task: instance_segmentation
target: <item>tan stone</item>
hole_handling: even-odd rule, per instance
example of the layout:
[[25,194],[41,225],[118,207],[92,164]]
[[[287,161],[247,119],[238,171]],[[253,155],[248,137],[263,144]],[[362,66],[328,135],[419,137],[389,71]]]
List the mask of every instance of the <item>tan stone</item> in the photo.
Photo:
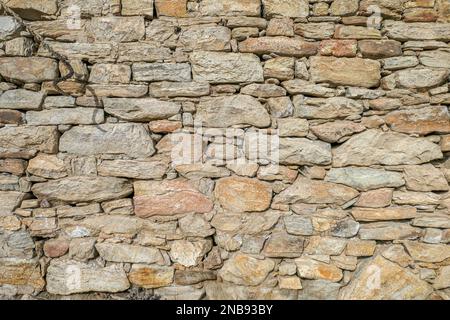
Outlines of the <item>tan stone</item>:
[[304,41],[300,39],[284,37],[261,37],[259,38],[249,38],[244,41],[239,43],[239,51],[246,53],[254,53],[259,55],[264,54],[272,54],[285,55],[297,57],[301,57],[310,56],[316,54],[317,50],[317,44],[309,42]]
[[312,80],[316,82],[328,82],[335,85],[344,85],[366,87],[368,88],[378,86],[381,77],[380,74],[380,66],[379,62],[367,59],[353,58],[316,57],[312,57],[310,71]]
[[64,162],[65,161],[58,159],[55,155],[41,154],[36,157],[30,160],[27,169],[28,172],[34,175],[40,176],[46,178],[55,179],[62,178],[68,175],[67,174]]
[[373,221],[377,221],[402,220],[415,218],[417,216],[417,212],[416,208],[412,207],[391,207],[387,208],[356,208],[352,210],[352,214],[354,218],[358,221],[362,221],[366,222]]
[[[153,8],[154,0],[121,0],[121,14],[125,16],[142,15],[144,15],[150,18],[154,17],[153,16]],[[156,4],[157,6],[158,4],[159,0]]]
[[41,268],[38,262],[34,260],[8,259],[0,259],[0,285],[8,285],[25,287],[29,287],[32,291],[35,290],[38,292],[42,290],[45,285],[45,281],[41,274]]
[[374,254],[376,247],[376,242],[374,241],[362,240],[355,239],[353,240],[348,241],[346,248],[345,254],[351,256],[362,257],[366,257],[371,256]]
[[224,265],[218,274],[223,280],[231,282],[240,285],[256,286],[262,283],[270,272],[274,269],[275,263],[269,259],[258,259],[248,255],[242,254],[236,254],[226,261]]
[[325,40],[320,43],[319,50],[320,55],[328,56],[331,55],[337,57],[355,57],[357,50],[357,40]]
[[130,283],[145,288],[157,288],[170,285],[173,281],[174,275],[174,269],[169,267],[160,266],[152,265],[148,265],[134,264],[128,276]]
[[366,264],[361,266],[357,272],[357,277],[346,287],[340,292],[340,299],[350,299],[355,300],[359,299],[366,300],[380,300],[384,299],[389,300],[419,300],[426,299],[432,291],[431,286],[424,281],[420,280],[418,276],[385,259],[380,256],[378,256]]
[[303,17],[307,17],[309,14],[309,4],[307,0],[292,1],[286,0],[263,0],[264,11],[264,15],[269,18],[276,16],[298,18]]
[[450,246],[443,244],[427,244],[414,241],[402,241],[403,244],[408,252],[415,261],[427,262],[432,263],[436,263],[441,262],[449,258],[450,258]]
[[205,0],[201,2],[200,11],[202,15],[213,16],[259,16],[261,11],[261,5],[260,0]]
[[372,190],[365,192],[361,193],[360,197],[356,203],[355,206],[359,207],[378,208],[386,207],[390,205],[393,197],[393,189],[381,188],[383,189]]
[[448,183],[442,171],[435,167],[431,164],[427,164],[419,166],[406,166],[404,171],[405,173],[406,186],[408,190],[425,192],[430,191],[448,191],[449,187]]
[[212,211],[212,202],[204,195],[200,193],[197,189],[193,187],[191,183],[185,180],[166,180],[162,182],[154,181],[135,181],[134,186],[135,195],[134,198],[135,214],[140,217],[147,217],[160,215],[164,216],[171,215],[193,213],[206,213]]
[[299,202],[314,204],[336,204],[341,205],[358,196],[359,192],[352,188],[336,184],[326,182],[311,180],[301,177],[299,177],[294,183],[294,184],[274,197],[274,203],[291,204]]
[[218,180],[216,184],[215,194],[217,199],[223,208],[233,211],[242,212],[264,211],[269,207],[272,197],[272,189],[269,184],[254,179],[239,177],[231,177]]
[[366,240],[371,240],[388,241],[408,239],[415,239],[419,238],[422,234],[421,229],[412,227],[408,223],[392,222],[376,222],[372,223],[368,223],[362,224],[359,233],[361,239]]
[[294,260],[296,264],[298,273],[301,278],[316,280],[322,279],[331,281],[332,282],[338,282],[342,279],[343,275],[342,271],[334,265],[328,264],[314,260],[310,258],[306,258],[302,257]]
[[398,132],[414,134],[425,135],[435,132],[440,133],[450,133],[450,115],[446,106],[430,106],[424,108],[408,110],[400,110],[389,113],[385,118],[386,123],[391,127],[391,129]]
[[182,17],[184,17],[187,13],[187,0],[177,0],[173,1],[159,0],[155,0],[156,11],[159,17],[160,16]]

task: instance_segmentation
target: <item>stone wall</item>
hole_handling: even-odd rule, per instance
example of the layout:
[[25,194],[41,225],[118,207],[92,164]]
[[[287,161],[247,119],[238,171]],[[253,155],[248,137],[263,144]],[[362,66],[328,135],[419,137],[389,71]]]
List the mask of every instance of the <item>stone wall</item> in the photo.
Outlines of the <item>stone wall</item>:
[[[444,0],[2,0],[44,38],[46,45],[34,40],[25,27],[1,10],[0,23],[0,296],[14,298],[59,298],[166,299],[448,299],[450,295],[450,113],[450,2]],[[188,137],[194,151],[188,161],[178,161],[179,140]],[[276,157],[254,151],[263,144],[250,138],[257,134],[272,142]],[[70,67],[52,54],[52,50],[70,59]],[[56,85],[54,80],[69,74],[72,67],[75,74]]]

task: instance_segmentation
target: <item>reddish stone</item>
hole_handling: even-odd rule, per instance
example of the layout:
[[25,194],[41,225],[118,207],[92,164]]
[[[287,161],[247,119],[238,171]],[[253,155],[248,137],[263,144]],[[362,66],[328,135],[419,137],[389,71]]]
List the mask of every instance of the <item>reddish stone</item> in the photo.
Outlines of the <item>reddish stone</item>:
[[65,240],[61,240],[54,239],[46,241],[43,247],[44,253],[47,257],[51,258],[55,258],[60,257],[67,253],[67,252],[69,248],[69,242]]
[[325,40],[320,43],[319,50],[320,55],[330,56],[328,55],[339,57],[355,57],[357,52],[357,40]]
[[182,128],[182,123],[179,121],[161,120],[157,120],[149,123],[149,128],[152,132],[157,133],[171,133],[176,131],[177,130]]
[[176,180],[154,181],[135,181],[134,188],[135,193],[134,202],[135,214],[140,217],[163,216],[192,213],[207,213],[211,211],[213,207],[213,202],[195,188],[190,182],[183,179]]

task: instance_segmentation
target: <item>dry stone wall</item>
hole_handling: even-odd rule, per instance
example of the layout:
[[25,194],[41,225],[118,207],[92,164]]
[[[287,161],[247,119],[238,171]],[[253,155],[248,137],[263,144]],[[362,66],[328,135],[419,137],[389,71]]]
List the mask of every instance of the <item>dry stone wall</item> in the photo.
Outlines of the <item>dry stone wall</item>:
[[[441,0],[1,0],[46,40],[40,44],[21,23],[1,9],[0,24],[0,296],[8,298],[49,298],[178,299],[450,299],[450,90],[450,1]],[[52,51],[67,57],[74,72],[60,59]],[[55,80],[67,74],[70,78],[56,84]],[[186,154],[186,142],[193,152]]]

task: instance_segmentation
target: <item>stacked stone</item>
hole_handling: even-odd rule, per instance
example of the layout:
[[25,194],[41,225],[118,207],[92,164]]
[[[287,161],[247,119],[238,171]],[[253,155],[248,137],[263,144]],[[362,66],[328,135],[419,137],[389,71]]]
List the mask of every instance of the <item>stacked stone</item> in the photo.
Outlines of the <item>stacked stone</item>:
[[[38,296],[54,298],[67,295],[84,298],[91,293],[104,293],[103,298],[136,297],[133,290],[144,287],[149,294],[165,299],[450,299],[450,113],[450,5],[448,0],[75,0],[3,1],[23,18],[33,30],[43,35],[52,49],[68,57],[76,74],[58,85],[68,95],[62,95],[52,81],[70,71],[30,36],[17,21],[1,12],[0,21],[0,293],[2,297]],[[258,131],[279,135],[279,165],[263,159],[233,163],[229,160],[249,158],[241,143],[226,136],[231,127],[243,137]],[[174,164],[174,137],[180,128],[199,138],[202,152],[193,164]],[[197,123],[214,133],[201,136]]]

